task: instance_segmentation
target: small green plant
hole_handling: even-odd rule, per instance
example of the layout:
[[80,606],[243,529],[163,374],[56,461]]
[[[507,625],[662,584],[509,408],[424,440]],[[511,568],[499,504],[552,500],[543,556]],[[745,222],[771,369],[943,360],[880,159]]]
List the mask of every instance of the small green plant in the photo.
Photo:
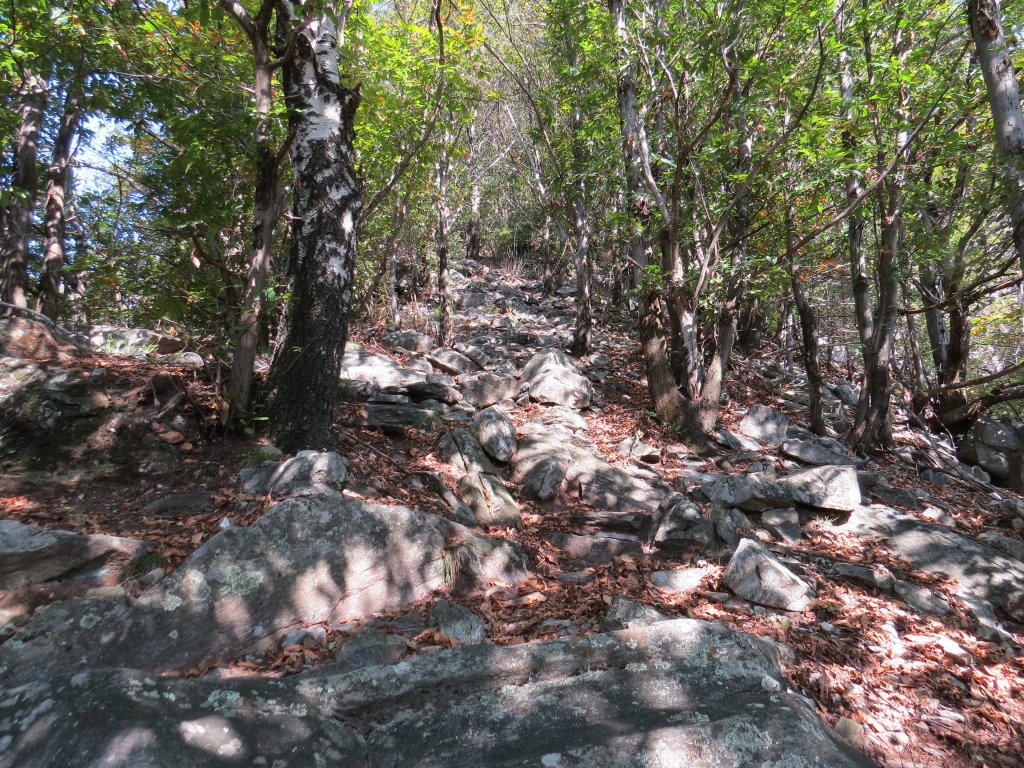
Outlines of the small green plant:
[[279,450],[261,445],[255,445],[248,450],[246,454],[246,461],[251,465],[258,465],[268,461],[274,461],[280,459],[282,454]]
[[719,520],[720,520],[727,510],[725,506],[719,502],[715,501],[711,501],[705,506],[704,515],[710,523],[715,524]]
[[151,551],[140,555],[130,566],[127,574],[129,578],[138,579],[156,569],[166,567],[166,559],[158,552]]

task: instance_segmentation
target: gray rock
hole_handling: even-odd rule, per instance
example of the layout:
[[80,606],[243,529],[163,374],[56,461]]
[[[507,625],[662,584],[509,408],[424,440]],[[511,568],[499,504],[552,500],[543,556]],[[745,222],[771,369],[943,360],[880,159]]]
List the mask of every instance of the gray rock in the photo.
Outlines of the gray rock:
[[894,586],[895,594],[911,608],[920,612],[941,616],[949,615],[950,606],[946,598],[925,587],[909,582],[897,579]]
[[146,514],[161,515],[175,514],[186,515],[194,514],[204,510],[213,502],[214,494],[208,491],[199,491],[179,494],[174,494],[157,499],[146,505],[143,510]]
[[685,568],[680,569],[652,572],[651,581],[654,586],[665,591],[678,595],[688,594],[700,588],[707,571],[700,568]]
[[388,358],[372,354],[350,340],[346,345],[341,372],[342,379],[371,385],[380,388],[391,386],[405,386],[412,383],[426,380],[426,374],[422,372],[403,368]]
[[643,553],[639,538],[631,535],[607,533],[603,534],[583,535],[555,533],[546,537],[551,544],[562,551],[571,558],[590,564],[610,563],[617,557],[626,555],[636,558],[642,557]]
[[494,364],[493,360],[485,351],[474,345],[464,345],[460,344],[455,346],[458,351],[473,362],[481,369],[490,369]]
[[524,368],[520,381],[522,385],[528,386],[531,400],[544,404],[560,405],[573,408],[578,410],[590,406],[592,398],[592,386],[590,381],[581,374],[569,357],[559,350],[549,349],[535,354]]
[[714,520],[714,528],[716,536],[731,549],[735,549],[742,537],[746,534],[752,532],[753,528],[747,516],[737,508],[730,508],[717,515]]
[[437,444],[436,453],[440,460],[464,474],[475,472],[494,473],[494,466],[476,437],[466,428],[456,428],[442,435]]
[[17,585],[59,581],[70,578],[89,584],[102,584],[106,580],[119,581],[127,575],[133,562],[155,546],[150,542],[105,535],[88,535],[66,531],[37,529],[13,520],[0,520],[0,591]]
[[448,637],[458,641],[461,645],[475,645],[485,642],[486,638],[484,623],[476,614],[463,606],[451,604],[444,600],[439,600],[431,610],[429,616],[429,624]]
[[637,627],[645,627],[660,622],[670,620],[667,616],[652,608],[620,595],[613,598],[606,616],[601,622],[601,628],[606,631],[612,631]]
[[441,381],[428,381],[422,382],[413,382],[404,387],[412,401],[419,402],[426,400],[434,400],[451,405],[461,402],[463,398],[462,393],[454,387]]
[[723,429],[718,431],[715,436],[715,441],[733,451],[742,451],[761,452],[763,448],[762,444],[753,438],[731,432]]
[[859,394],[848,382],[842,382],[837,385],[832,387],[831,389],[844,405],[853,408],[858,405],[859,398]]
[[785,439],[790,420],[785,415],[773,408],[761,405],[753,405],[741,421],[739,428],[740,432],[759,441],[772,444],[781,444]]
[[771,553],[761,545],[750,539],[743,539],[732,557],[722,578],[722,582],[737,595],[760,605],[794,611],[802,611],[808,606],[814,593],[808,584],[789,570]]
[[240,473],[244,493],[260,496],[270,495],[276,499],[305,496],[320,495],[338,497],[348,478],[348,462],[335,452],[310,453],[279,462],[266,463],[262,466],[242,469]]
[[92,347],[103,351],[108,354],[129,355],[153,351],[161,355],[172,354],[185,348],[185,341],[175,337],[144,329],[136,329],[115,326],[65,322],[59,326],[79,341],[83,341]]
[[459,491],[463,499],[473,511],[477,522],[483,526],[523,528],[523,520],[519,507],[499,478],[492,474],[474,471],[462,477],[459,482]]
[[478,413],[473,420],[473,430],[483,449],[491,458],[501,462],[509,462],[516,453],[517,445],[515,426],[511,420],[499,406],[492,406]]
[[833,577],[870,589],[877,589],[882,592],[893,594],[895,588],[895,579],[893,575],[886,567],[881,565],[870,567],[847,563],[836,563],[831,570]]
[[661,460],[661,451],[657,448],[644,443],[634,437],[629,437],[620,442],[616,449],[620,455],[637,459],[646,463],[655,464]]
[[[232,526],[213,537],[132,607],[115,600],[73,600],[50,607],[0,647],[0,679],[23,682],[53,670],[72,671],[124,665],[155,673],[189,668],[203,661],[225,659],[266,649],[295,627],[401,609],[466,578],[480,587],[489,580],[516,581],[525,578],[524,556],[513,544],[479,535],[446,519],[399,508],[317,496],[279,502],[248,528]],[[461,565],[473,566],[463,574]]]
[[878,505],[858,507],[843,526],[837,526],[837,530],[865,537],[879,537],[897,554],[907,559],[913,567],[929,573],[958,580],[960,587],[991,603],[999,609],[1009,610],[1015,600],[1024,600],[1024,564],[982,543],[937,524],[923,521],[913,515]]
[[1024,542],[1004,535],[994,530],[989,530],[982,533],[977,536],[978,541],[989,546],[1018,561],[1024,562]]
[[427,354],[433,349],[433,341],[430,336],[411,330],[392,332],[381,339],[381,345],[388,349],[402,349],[412,353]]
[[336,650],[335,658],[339,671],[344,671],[396,662],[409,652],[410,648],[408,641],[399,635],[386,634],[376,629],[366,629],[351,636],[342,641]]
[[783,454],[808,464],[819,466],[830,465],[842,465],[857,466],[861,463],[858,459],[846,455],[838,454],[829,448],[810,442],[802,440],[787,440],[782,443],[781,450]]
[[414,405],[369,403],[362,408],[362,416],[366,424],[376,426],[411,427],[424,432],[428,432],[440,427],[448,411],[442,404],[427,400]]
[[674,557],[687,557],[705,553],[714,541],[714,532],[712,524],[702,513],[699,507],[682,494],[672,494],[665,499],[654,514],[649,540],[657,547],[660,553]]
[[719,503],[725,507],[737,507],[744,511],[756,512],[768,509],[789,506],[793,501],[792,490],[776,481],[758,473],[759,474],[718,476],[712,480],[701,483],[700,490],[710,501]]
[[454,376],[481,370],[480,366],[468,357],[452,349],[444,348],[438,348],[425,357],[437,368]]
[[808,469],[789,475],[779,481],[792,495],[793,501],[809,506],[827,510],[842,511],[852,511],[861,505],[861,494],[856,470],[849,466],[823,466]]
[[547,409],[539,418],[540,423],[547,426],[563,426],[573,433],[586,432],[588,428],[586,420],[576,411],[571,408],[564,406],[555,405]]
[[550,430],[544,430],[550,434],[526,435],[520,439],[517,453],[513,460],[515,481],[523,483],[524,496],[541,499],[552,498],[560,489],[565,495],[578,496],[581,500],[602,510],[626,511],[640,509],[653,513],[668,494],[668,489],[635,476],[596,457],[591,450],[553,436]]
[[75,765],[115,768],[191,768],[216,765],[256,765],[319,768],[324,765],[439,766],[556,766],[560,768],[638,768],[655,764],[675,768],[703,763],[728,768],[788,768],[822,764],[835,768],[868,768],[875,764],[832,735],[808,699],[791,691],[781,667],[792,655],[783,646],[707,622],[683,619],[602,635],[573,637],[506,648],[481,644],[345,672],[329,668],[282,679],[171,679],[129,670],[56,673],[0,697],[0,739],[5,746],[4,763],[19,768],[66,768],[72,755]]
[[959,458],[979,466],[993,477],[1010,487],[1019,487],[1024,485],[1024,447],[1017,431],[1012,425],[982,417],[977,420],[961,441],[958,451]]
[[458,377],[458,383],[466,400],[483,408],[508,400],[514,399],[519,392],[520,386],[518,378],[507,374],[485,372],[481,373],[464,374]]
[[764,527],[786,543],[794,543],[803,539],[803,532],[800,522],[799,512],[793,508],[767,510],[762,513],[761,522]]

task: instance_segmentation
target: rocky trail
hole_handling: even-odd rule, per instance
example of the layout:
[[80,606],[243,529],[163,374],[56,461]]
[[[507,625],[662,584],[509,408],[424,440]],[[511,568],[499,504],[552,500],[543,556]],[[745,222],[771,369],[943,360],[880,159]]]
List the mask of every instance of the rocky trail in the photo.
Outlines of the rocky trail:
[[870,459],[850,455],[839,440],[857,396],[853,384],[833,374],[826,400],[833,438],[816,437],[806,430],[806,392],[801,375],[767,356],[736,360],[713,456],[698,455],[648,414],[646,386],[629,318],[608,313],[595,331],[595,352],[577,361],[565,355],[574,316],[570,287],[544,300],[536,284],[469,264],[455,276],[457,344],[441,350],[419,332],[358,332],[345,354],[337,452],[283,456],[271,446],[212,438],[220,402],[208,358],[161,334],[92,327],[51,330],[29,320],[4,321],[0,345],[0,766],[437,766],[464,763],[485,766],[1024,766],[1024,499],[991,480],[1018,486],[1020,437],[998,422],[983,422],[966,453],[895,413],[899,449]]

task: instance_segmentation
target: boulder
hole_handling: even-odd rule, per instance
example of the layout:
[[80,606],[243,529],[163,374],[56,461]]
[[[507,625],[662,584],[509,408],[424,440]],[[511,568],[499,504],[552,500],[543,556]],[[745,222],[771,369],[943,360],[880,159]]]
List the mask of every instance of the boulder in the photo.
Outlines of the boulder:
[[685,568],[652,572],[651,581],[654,586],[664,591],[677,595],[685,595],[693,592],[701,587],[707,572],[701,568]]
[[892,573],[884,566],[871,567],[839,562],[832,567],[831,575],[836,578],[853,583],[868,589],[877,589],[882,592],[893,594],[895,587],[895,579]]
[[434,347],[432,337],[413,330],[404,330],[387,334],[381,340],[381,345],[388,349],[404,350],[412,353],[425,354],[431,352]]
[[620,595],[613,598],[608,611],[601,623],[602,630],[609,631],[649,626],[656,623],[669,620],[669,617],[652,608]]
[[983,417],[977,420],[962,440],[958,449],[958,455],[962,460],[980,467],[1003,485],[1016,488],[1024,485],[1024,442],[1021,438],[1021,429],[1015,425],[991,420]]
[[660,553],[673,557],[690,557],[704,553],[709,549],[714,539],[714,532],[712,524],[702,513],[699,507],[682,494],[671,494],[662,502],[652,518],[652,527],[648,538],[658,549]]
[[516,455],[513,458],[515,481],[522,484],[522,494],[525,499],[548,500],[554,498],[562,488],[573,460],[572,452],[559,440],[548,436],[530,436],[519,441]]
[[481,370],[481,366],[468,357],[452,349],[446,348],[438,348],[425,357],[438,369],[454,376]]
[[[449,521],[403,507],[371,504],[345,499],[315,496],[288,500],[274,506],[250,527],[230,527],[210,539],[134,606],[119,600],[72,600],[50,607],[0,647],[0,679],[25,681],[49,670],[79,671],[101,667],[128,666],[156,673],[186,669],[202,662],[226,659],[267,648],[291,629],[320,622],[343,620],[406,607],[459,580],[458,563],[470,564],[476,578],[525,579],[524,558],[515,545],[478,535]],[[448,551],[465,551],[466,557],[454,558]]]
[[838,531],[865,537],[878,537],[893,551],[907,560],[914,568],[959,581],[961,591],[965,590],[1005,611],[1024,598],[1024,564],[991,547],[939,524],[926,522],[913,515],[879,505],[858,507],[845,524],[836,527]]
[[426,400],[416,404],[407,404],[369,403],[362,407],[361,414],[365,425],[379,427],[411,427],[420,431],[427,432],[439,428],[448,412],[444,405],[435,401]]
[[630,458],[634,458],[640,461],[651,464],[657,464],[661,459],[661,451],[657,447],[651,446],[642,442],[637,438],[633,437],[628,437],[619,443],[616,448],[617,452],[621,455]]
[[239,472],[244,493],[260,496],[270,495],[276,499],[305,496],[322,495],[338,497],[348,478],[348,461],[335,452],[302,451],[293,458],[280,462],[269,462],[259,467],[245,468]]
[[514,399],[519,392],[520,386],[519,379],[508,374],[484,372],[478,373],[463,374],[458,377],[458,383],[465,400],[483,408],[508,400]]
[[523,520],[519,507],[499,478],[490,473],[473,471],[459,479],[459,491],[463,499],[473,511],[478,524],[485,526],[523,528]]
[[793,496],[791,490],[773,479],[760,473],[743,475],[721,475],[700,485],[700,490],[705,497],[726,507],[736,507],[747,512],[756,512],[768,509],[788,506],[793,502]]
[[825,510],[842,511],[852,511],[861,505],[861,494],[856,470],[850,466],[821,466],[800,471],[789,475],[778,482],[791,493],[792,500],[800,504]]
[[500,407],[492,406],[476,414],[473,420],[473,431],[484,451],[492,458],[501,462],[509,462],[516,453],[517,446],[515,425]]
[[654,513],[669,492],[667,488],[655,484],[609,464],[585,450],[577,449],[573,454],[573,460],[565,479],[572,489],[578,487],[581,500],[598,508],[624,512],[631,509],[640,509]]
[[742,537],[753,531],[753,527],[745,514],[737,508],[730,508],[714,517],[714,528],[716,537],[731,549],[735,549]]
[[485,642],[486,638],[484,622],[472,611],[462,606],[449,603],[445,600],[439,600],[431,610],[429,616],[430,626],[436,627],[441,633],[463,645],[473,645]]
[[408,640],[398,635],[387,634],[375,629],[366,629],[347,638],[340,643],[335,654],[336,667],[339,672],[390,663],[397,661],[409,652],[411,646]]
[[722,583],[739,596],[757,604],[792,611],[802,611],[807,608],[813,596],[813,590],[804,580],[794,574],[763,546],[751,539],[743,539],[730,561],[722,578]]
[[490,459],[473,433],[464,428],[456,428],[442,435],[437,444],[436,453],[439,459],[463,474],[476,472],[493,473],[494,467]]
[[360,346],[349,341],[346,346],[340,375],[341,379],[364,383],[379,388],[394,386],[403,387],[411,383],[425,381],[427,374],[420,371],[403,368],[388,358],[370,353]]
[[433,380],[431,375],[427,381],[410,383],[405,386],[405,390],[412,402],[421,402],[425,400],[433,400],[450,405],[457,404],[463,400],[463,395],[458,389],[443,381]]
[[731,450],[738,451],[760,452],[764,449],[760,442],[744,435],[734,433],[724,429],[718,431],[715,435],[716,442]]
[[581,535],[561,533],[553,533],[546,537],[549,542],[570,558],[594,565],[612,562],[617,557],[625,555],[641,559],[643,552],[639,538],[631,535],[610,533]]
[[17,585],[59,581],[69,578],[94,585],[119,582],[127,575],[133,561],[153,549],[154,545],[148,542],[114,536],[81,534],[68,531],[37,529],[13,520],[0,520],[0,590],[6,590]]
[[682,619],[606,634],[505,647],[473,645],[348,672],[330,668],[283,679],[171,679],[125,669],[55,672],[0,697],[0,736],[5,764],[22,768],[64,768],[70,764],[111,768],[259,765],[316,768],[326,765],[435,766],[545,766],[563,768],[638,768],[642,765],[784,768],[801,765],[826,765],[832,768],[870,768],[874,763],[831,734],[808,699],[792,691],[780,667],[792,656],[783,646],[708,622]]
[[755,405],[750,408],[741,421],[739,429],[743,434],[765,443],[774,444],[781,444],[786,438],[789,425],[789,418],[774,408],[761,405]]
[[761,523],[767,530],[785,542],[791,544],[801,540],[803,536],[803,531],[801,527],[799,513],[794,507],[784,509],[774,509],[764,511],[761,516]]
[[528,386],[531,400],[544,404],[561,405],[578,410],[589,406],[592,399],[592,386],[590,381],[582,375],[569,356],[559,350],[549,349],[536,353],[524,368],[521,378],[521,385]]
[[829,448],[809,441],[799,440],[787,440],[782,443],[781,452],[785,455],[805,463],[817,466],[832,465],[842,465],[859,466],[861,461],[853,457],[835,452]]

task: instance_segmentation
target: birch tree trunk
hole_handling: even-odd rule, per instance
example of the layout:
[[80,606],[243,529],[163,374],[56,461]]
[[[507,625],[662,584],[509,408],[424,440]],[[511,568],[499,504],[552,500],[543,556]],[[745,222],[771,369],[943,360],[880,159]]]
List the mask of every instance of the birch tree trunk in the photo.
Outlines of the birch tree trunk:
[[[268,411],[270,435],[278,447],[289,453],[304,449],[322,449],[334,446],[331,431],[347,334],[356,248],[358,220],[362,204],[360,185],[355,172],[353,150],[353,120],[360,101],[359,91],[342,86],[338,63],[339,36],[333,20],[326,14],[308,20],[296,40],[294,55],[283,67],[285,100],[289,106],[289,121],[294,136],[290,149],[293,177],[293,201],[289,263],[290,297],[268,379],[269,400]],[[295,25],[302,3],[278,0],[278,15]]]
[[61,279],[61,270],[65,263],[66,207],[67,182],[74,141],[77,135],[82,115],[77,91],[71,88],[66,95],[60,126],[54,141],[50,164],[47,170],[45,196],[44,229],[45,233],[43,271],[40,279],[37,310],[51,319],[57,319]]
[[26,74],[23,85],[18,96],[17,112],[19,125],[14,140],[14,162],[11,177],[11,187],[5,213],[6,238],[0,246],[0,265],[3,269],[0,281],[0,300],[21,308],[28,308],[28,261],[32,224],[38,193],[38,143],[47,96],[44,83],[32,72]]

